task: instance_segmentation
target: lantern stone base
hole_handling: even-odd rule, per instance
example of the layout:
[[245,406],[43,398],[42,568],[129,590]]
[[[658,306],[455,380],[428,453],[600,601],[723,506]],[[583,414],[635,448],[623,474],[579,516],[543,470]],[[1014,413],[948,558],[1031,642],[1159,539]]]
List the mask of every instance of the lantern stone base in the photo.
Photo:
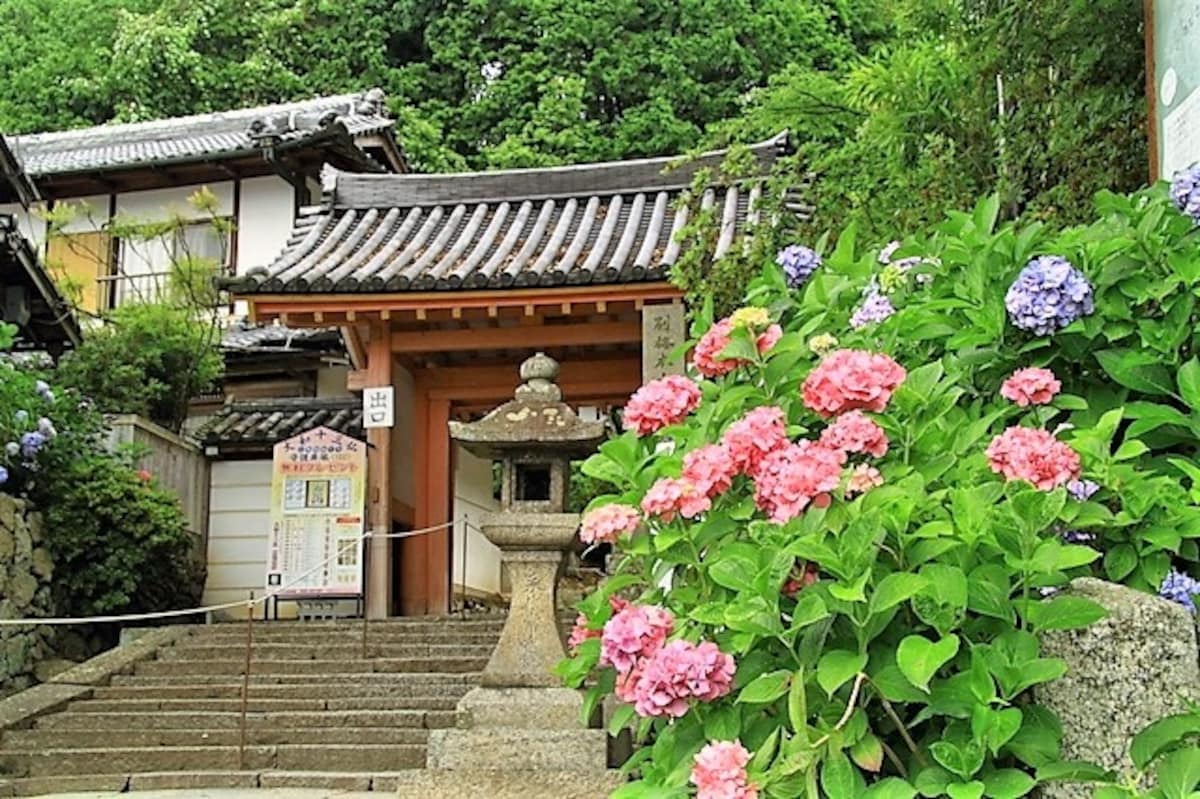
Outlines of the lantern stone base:
[[[485,795],[490,799],[506,796],[522,799],[544,796],[581,797],[605,797],[621,783],[619,777],[607,770],[606,732],[584,728],[581,718],[582,696],[568,688],[479,688],[473,689],[459,702],[457,728],[430,731],[425,775],[420,783],[428,792],[419,795],[417,787],[401,784],[400,797],[462,796]],[[429,787],[436,784],[445,787],[444,795]]]

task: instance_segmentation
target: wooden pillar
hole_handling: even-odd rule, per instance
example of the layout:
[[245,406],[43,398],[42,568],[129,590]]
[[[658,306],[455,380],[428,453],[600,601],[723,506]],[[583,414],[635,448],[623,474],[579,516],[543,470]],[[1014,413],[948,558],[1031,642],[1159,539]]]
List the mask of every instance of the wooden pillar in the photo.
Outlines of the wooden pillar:
[[[450,415],[450,400],[441,398],[431,398],[428,384],[418,381],[415,387],[414,430],[414,467],[416,502],[415,524],[418,529],[444,524],[452,519],[452,487],[451,456],[448,426]],[[453,531],[447,528],[401,541],[401,614],[406,615],[442,614],[449,612],[451,592],[450,551]]]
[[[429,404],[428,422],[429,458],[427,472],[430,482],[428,487],[429,525],[443,524],[452,520],[453,504],[453,472],[448,423],[450,419],[450,401],[446,399],[432,399]],[[449,613],[452,581],[451,561],[452,529],[444,528],[424,537],[426,544],[425,562],[426,612],[432,614]]]
[[[374,533],[386,534],[391,532],[391,454],[392,428],[372,428],[367,431],[368,446],[368,527]],[[392,588],[391,538],[373,537],[368,540],[369,549],[366,588],[366,615],[372,619],[387,618],[390,614],[390,603]],[[384,323],[371,326],[367,350],[367,387],[391,386],[393,379],[389,329]]]

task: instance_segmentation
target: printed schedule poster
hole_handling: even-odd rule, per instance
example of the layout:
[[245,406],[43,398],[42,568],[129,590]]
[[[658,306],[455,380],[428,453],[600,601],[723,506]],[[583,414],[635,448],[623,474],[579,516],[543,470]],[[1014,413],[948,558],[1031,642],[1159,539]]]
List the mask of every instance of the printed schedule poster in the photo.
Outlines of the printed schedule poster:
[[366,469],[366,448],[363,442],[325,427],[320,427],[278,443],[274,446],[271,503],[271,526],[268,543],[266,585],[267,591],[302,596],[358,595],[362,590],[362,575]]

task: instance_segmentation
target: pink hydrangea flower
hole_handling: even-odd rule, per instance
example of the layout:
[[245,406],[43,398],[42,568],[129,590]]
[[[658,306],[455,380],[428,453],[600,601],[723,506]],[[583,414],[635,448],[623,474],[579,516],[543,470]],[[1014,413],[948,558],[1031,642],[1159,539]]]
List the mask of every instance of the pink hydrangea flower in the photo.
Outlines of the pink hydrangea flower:
[[865,463],[856,465],[847,482],[846,495],[851,496],[864,493],[883,484],[884,480],[879,470]]
[[[781,589],[782,594],[790,598],[795,598],[801,590],[817,582],[819,578],[819,565],[813,562],[808,562],[804,564],[804,568],[799,577],[792,576],[786,581]],[[794,576],[795,571],[791,572]]]
[[[693,364],[702,375],[711,378],[725,375],[747,362],[743,359],[723,357],[722,353],[730,343],[735,325],[731,318],[726,318],[716,322],[701,338],[693,351]],[[782,328],[774,323],[756,337],[755,344],[760,354],[769,351],[782,337]]]
[[1000,391],[1001,396],[1016,403],[1019,407],[1026,407],[1032,404],[1042,405],[1050,403],[1061,390],[1061,383],[1051,370],[1035,367],[1017,369],[1002,385]]
[[677,513],[688,519],[693,518],[711,509],[711,499],[688,480],[672,478],[660,478],[650,487],[641,503],[641,508],[649,516],[656,516],[667,522],[673,521]]
[[[579,613],[568,639],[568,650],[574,656],[582,643],[590,639],[596,639],[602,637],[602,630],[595,630],[589,629],[587,616]],[[609,604],[615,614],[630,605],[629,601],[619,596],[614,595],[609,598]]]
[[777,451],[763,460],[755,480],[755,500],[758,507],[769,515],[772,521],[782,524],[800,515],[810,503],[822,508],[828,504],[828,493],[837,487],[841,478],[841,468],[846,462],[846,454],[810,440],[803,440]]
[[827,418],[858,409],[881,412],[885,409],[893,393],[906,378],[906,371],[889,356],[865,351],[842,349],[829,354],[806,378],[802,387],[804,405]]
[[698,406],[701,400],[700,388],[688,378],[677,375],[671,375],[650,382],[638,389],[630,398],[625,407],[623,422],[625,428],[635,430],[639,437],[654,433],[666,426],[679,423]]
[[585,544],[600,543],[615,543],[621,535],[632,533],[639,525],[641,517],[637,509],[623,504],[610,504],[593,509],[583,517],[580,529],[580,538]]
[[640,678],[635,688],[635,712],[644,717],[680,717],[687,712],[690,700],[713,701],[729,693],[735,671],[734,660],[709,641],[695,644],[685,640],[677,640],[666,644],[644,662]]
[[696,754],[689,781],[698,788],[696,799],[758,799],[757,787],[749,782],[746,767],[752,756],[738,741],[709,743]]
[[674,618],[670,611],[658,606],[631,606],[618,611],[604,626],[601,637],[600,665],[611,665],[621,674],[627,673],[634,668],[638,661],[652,655],[660,649],[674,627]]
[[707,445],[689,452],[684,456],[682,468],[682,479],[692,484],[698,491],[711,499],[729,489],[733,478],[738,473],[738,467],[729,451],[722,445]]
[[729,426],[722,437],[722,444],[729,452],[739,472],[752,477],[756,475],[760,465],[767,456],[789,444],[784,413],[780,408],[767,406],[753,409],[740,419]]
[[1024,480],[1041,490],[1050,490],[1079,476],[1081,465],[1079,455],[1067,445],[1045,430],[1015,426],[1009,428],[993,439],[986,451],[991,469],[1009,480]]
[[840,416],[821,433],[820,442],[830,448],[840,450],[848,454],[857,453],[864,453],[879,457],[885,455],[888,449],[888,440],[882,428],[875,422],[860,411],[854,410]]
[[598,638],[602,635],[602,631],[589,629],[587,617],[582,614],[578,614],[567,641],[568,646],[568,650],[573,656],[578,650],[579,646],[589,639]]

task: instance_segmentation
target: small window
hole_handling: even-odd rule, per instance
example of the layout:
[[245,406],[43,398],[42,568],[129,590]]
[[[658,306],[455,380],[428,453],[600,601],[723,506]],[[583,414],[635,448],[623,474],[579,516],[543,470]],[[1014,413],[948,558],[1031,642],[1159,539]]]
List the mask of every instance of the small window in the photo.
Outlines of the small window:
[[551,497],[551,472],[549,464],[516,464],[517,483],[515,499],[519,501],[549,501]]
[[225,226],[227,219],[218,222],[208,221],[189,223],[175,231],[172,252],[173,260],[177,263],[187,260],[203,260],[215,262],[220,266],[220,271],[227,272],[229,267],[230,239],[229,233]]

